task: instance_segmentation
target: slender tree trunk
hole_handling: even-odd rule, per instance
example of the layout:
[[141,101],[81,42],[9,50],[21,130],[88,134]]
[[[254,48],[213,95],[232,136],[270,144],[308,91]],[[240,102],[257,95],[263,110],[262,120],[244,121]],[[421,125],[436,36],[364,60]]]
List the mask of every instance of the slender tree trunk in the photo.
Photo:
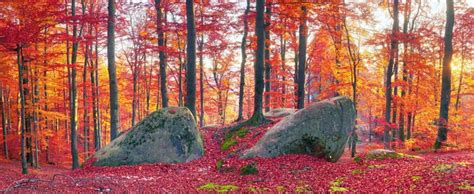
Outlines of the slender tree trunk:
[[39,100],[38,76],[39,78],[37,67],[33,67],[35,68],[32,68],[32,85],[33,89],[32,98],[33,116],[33,120],[32,127],[34,134],[34,150],[33,155],[32,166],[35,168],[39,168],[39,149],[40,151],[39,145],[38,138],[39,140],[39,136],[38,129],[39,131],[38,120],[38,108],[37,104]]
[[[399,138],[403,143],[405,140],[405,105],[406,91],[406,87],[402,85],[401,90],[401,98],[399,116]],[[402,78],[404,83],[408,83],[408,75],[407,64],[408,56],[407,58],[408,48],[407,41],[403,42],[403,63]],[[408,29],[409,21],[411,13],[411,2],[410,0],[405,3],[404,23],[403,24],[403,33],[408,36]]]
[[102,144],[101,120],[100,112],[99,89],[99,78],[98,74],[99,64],[99,60],[98,43],[99,45],[98,38],[98,32],[97,28],[95,29],[96,33],[95,56],[94,71],[95,71],[94,76],[96,81],[95,84],[95,96],[96,116],[96,125],[97,123],[94,140],[95,138],[95,147],[96,151],[100,149]]
[[107,34],[107,47],[108,69],[109,77],[110,99],[110,139],[113,140],[118,136],[119,120],[119,112],[118,93],[117,78],[116,74],[115,55],[115,0],[108,0],[108,11]]
[[194,4],[193,0],[186,0],[186,8],[187,30],[187,57],[186,80],[186,92],[185,105],[193,114],[196,118],[196,110],[195,106],[196,96],[196,42],[196,33],[194,17]]
[[237,121],[239,121],[243,120],[243,107],[245,84],[245,67],[247,56],[246,51],[247,41],[248,29],[249,31],[248,22],[248,15],[250,11],[250,0],[246,0],[246,8],[244,14],[244,30],[241,45],[241,54],[242,58],[241,60],[240,75],[239,96],[239,103],[238,116]]
[[[352,94],[352,98],[354,103],[354,107],[356,115],[358,114],[358,110],[357,87],[357,68],[360,58],[359,59],[359,54],[354,53],[357,52],[352,49],[350,36],[346,20],[346,15],[343,15],[343,22],[346,38],[347,44],[347,48],[349,53],[349,57],[351,65],[351,78]],[[357,124],[357,119],[356,122],[352,132],[351,140],[351,157],[355,157],[356,151],[356,145],[358,138],[358,136],[356,132]],[[369,133],[369,139],[371,138],[370,135],[370,130]],[[343,0],[344,5],[345,7],[345,3]],[[369,127],[370,129],[370,125],[369,123]],[[336,60],[339,61],[339,59]]]
[[[97,90],[95,74],[97,71],[95,66],[96,66],[92,59],[92,55],[91,53],[90,68],[91,66],[90,75],[91,84],[92,104],[92,111],[93,125],[94,129],[93,131],[94,135],[93,139],[94,147],[95,151],[97,151],[99,146],[98,141],[99,143],[98,137],[99,139],[98,132],[98,125],[99,127],[98,118],[98,112],[97,99],[96,90]],[[97,57],[99,56],[94,56]]]
[[167,82],[166,84],[167,79],[166,74],[166,55],[164,46],[165,47],[166,46],[165,41],[163,26],[164,21],[166,20],[163,20],[163,14],[162,9],[161,0],[155,0],[155,8],[157,12],[157,22],[158,44],[159,48],[160,46],[159,53],[159,57],[160,61],[159,64],[160,68],[159,72],[160,76],[160,90],[161,95],[162,107],[164,108],[168,107]]
[[[75,169],[79,167],[79,163],[77,145],[77,106],[76,108],[77,100],[77,94],[76,73],[77,75],[76,69],[77,63],[76,65],[78,45],[77,25],[73,21],[73,45],[71,59],[71,66],[72,64],[71,73],[71,85],[70,89],[71,93],[70,100],[70,114],[71,136],[71,144],[72,164],[72,168]],[[74,18],[76,15],[75,0],[72,0],[72,17]]]
[[25,141],[25,133],[26,133],[25,129],[26,125],[25,106],[25,96],[23,86],[24,86],[23,79],[23,72],[24,68],[23,63],[23,58],[22,47],[21,45],[17,45],[16,52],[17,50],[17,54],[18,74],[19,85],[20,101],[21,105],[20,112],[20,116],[21,124],[20,122],[21,132],[21,156],[22,174],[28,174],[28,167],[26,158]]
[[281,87],[282,95],[281,100],[282,106],[286,108],[286,63],[286,41],[283,36],[283,33],[280,38],[280,42],[281,46],[280,51],[281,62],[282,76],[282,82]]
[[[294,83],[293,92],[295,97],[299,96],[298,95],[297,90],[298,92],[298,60],[299,62],[298,53],[298,48],[294,48]],[[296,31],[293,32],[294,42],[296,44],[298,44],[297,35],[296,36]],[[292,98],[296,100],[293,100],[294,104],[294,108],[297,108],[297,103],[298,99],[296,98]]]
[[137,97],[138,79],[138,73],[136,68],[135,66],[135,70],[133,72],[133,86],[132,103],[132,125],[131,127],[135,126],[137,110],[137,105],[138,105],[137,101]]
[[[200,112],[199,117],[200,121],[199,122],[199,126],[202,127],[204,126],[204,101],[204,69],[203,58],[204,52],[203,54],[204,40],[204,34],[202,31],[199,46],[199,61],[200,67],[199,71],[200,77],[199,83],[200,91]],[[201,26],[205,25],[204,24],[204,16],[203,5],[200,6],[201,10]]]
[[270,35],[271,15],[271,3],[266,4],[266,9],[265,13],[266,17],[265,30],[265,112],[266,112],[270,111],[271,101],[270,93],[271,91],[271,74],[270,53]]
[[3,142],[4,154],[6,159],[9,159],[8,145],[7,140],[7,132],[8,132],[6,120],[6,111],[5,98],[3,84],[1,84],[0,87],[0,104],[2,111],[2,120],[3,138]]
[[85,46],[86,50],[84,54],[84,60],[83,75],[82,79],[83,83],[83,130],[83,144],[84,152],[86,159],[89,155],[88,151],[89,149],[89,127],[88,107],[87,100],[88,96],[87,93],[87,89],[86,85],[87,79],[87,70],[89,59],[89,45],[87,42]]
[[390,136],[391,126],[391,121],[390,116],[391,118],[392,98],[392,79],[394,67],[395,59],[398,52],[398,41],[395,37],[399,30],[399,24],[398,15],[399,11],[398,6],[398,0],[394,0],[393,9],[394,22],[393,23],[391,38],[391,44],[389,62],[386,75],[385,94],[386,99],[385,106],[385,111],[384,144],[384,148],[390,148],[390,144],[391,140]]
[[300,19],[299,32],[299,43],[298,60],[299,58],[298,64],[297,97],[297,109],[303,109],[304,107],[305,91],[304,87],[305,85],[305,79],[306,57],[306,50],[307,28],[306,24],[307,20],[307,10],[305,6],[301,6],[302,15]]
[[451,67],[450,65],[453,53],[452,43],[454,20],[454,15],[453,0],[446,0],[447,6],[446,16],[447,16],[445,32],[444,43],[444,52],[442,74],[442,84],[440,104],[439,125],[437,137],[435,144],[435,149],[439,149],[447,139],[448,122],[450,98],[451,92]]
[[457,90],[455,106],[455,110],[458,111],[459,109],[460,102],[461,90],[463,82],[464,66],[464,47],[462,44],[461,49],[461,70],[459,76],[459,80]]

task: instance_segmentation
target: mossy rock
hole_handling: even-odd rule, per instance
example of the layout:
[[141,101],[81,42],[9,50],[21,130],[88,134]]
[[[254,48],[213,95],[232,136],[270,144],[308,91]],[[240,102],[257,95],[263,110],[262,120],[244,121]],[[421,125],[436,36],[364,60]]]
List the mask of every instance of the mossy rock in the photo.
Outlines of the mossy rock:
[[341,96],[319,102],[286,117],[266,132],[260,140],[251,148],[245,151],[241,158],[268,157],[275,157],[288,154],[305,154],[317,157],[321,157],[331,162],[337,162],[342,155],[349,136],[351,136],[355,123],[355,119],[356,115],[353,103],[348,97]]
[[95,161],[92,165],[99,166],[108,166],[131,165],[146,163],[175,163],[186,162],[200,158],[204,153],[203,143],[192,114],[186,107],[169,107],[152,113],[145,118],[130,130],[125,132],[99,151],[94,154]]

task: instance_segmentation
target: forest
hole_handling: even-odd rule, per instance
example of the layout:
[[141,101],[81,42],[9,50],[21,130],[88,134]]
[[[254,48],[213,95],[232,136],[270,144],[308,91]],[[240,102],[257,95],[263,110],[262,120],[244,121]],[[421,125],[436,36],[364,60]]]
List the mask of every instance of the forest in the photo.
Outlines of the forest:
[[202,0],[0,0],[0,138],[0,192],[220,192],[275,192],[279,193],[350,192],[474,192],[474,1],[465,0]]

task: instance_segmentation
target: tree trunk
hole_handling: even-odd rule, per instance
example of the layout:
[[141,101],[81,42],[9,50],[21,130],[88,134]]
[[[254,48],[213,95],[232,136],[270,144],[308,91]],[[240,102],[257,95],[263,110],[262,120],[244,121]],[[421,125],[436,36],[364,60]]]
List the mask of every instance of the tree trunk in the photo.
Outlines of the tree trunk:
[[102,143],[101,120],[99,96],[99,78],[98,74],[99,64],[99,60],[98,43],[99,45],[98,38],[98,32],[97,28],[95,29],[96,37],[95,51],[95,55],[94,72],[95,70],[94,76],[95,80],[96,80],[94,89],[95,93],[95,100],[94,98],[96,110],[95,123],[96,121],[94,140],[95,140],[94,144],[96,151],[100,149],[102,144]]
[[[464,67],[464,45],[461,45],[461,70],[459,76],[459,80],[457,90],[455,106],[455,110],[458,111],[459,109],[460,102],[461,90],[463,81]],[[462,41],[464,40],[463,38]]]
[[283,33],[280,38],[280,42],[281,46],[280,51],[281,62],[282,76],[281,93],[282,92],[281,102],[281,106],[286,107],[286,68],[285,59],[286,61],[286,41],[283,36]]
[[[399,116],[399,138],[403,143],[405,140],[405,104],[406,90],[405,86],[401,86],[401,98]],[[407,64],[408,56],[407,58],[408,50],[408,46],[406,41],[404,42],[403,43],[403,63],[402,78],[404,83],[408,83],[408,75]],[[405,5],[404,21],[403,26],[403,31],[404,35],[408,35],[408,26],[411,13],[411,1],[407,1]]]
[[3,142],[4,154],[6,159],[9,159],[8,145],[7,140],[7,132],[8,132],[6,120],[6,106],[8,105],[5,105],[5,96],[3,92],[4,91],[3,84],[1,84],[0,87],[0,104],[2,111],[2,120],[3,138]]
[[186,92],[185,105],[193,114],[196,118],[196,110],[195,106],[196,96],[196,42],[196,33],[194,17],[194,13],[193,0],[186,0],[186,7],[187,29],[187,57],[186,80]]
[[307,28],[306,24],[307,20],[307,10],[305,6],[301,6],[302,15],[300,19],[299,32],[299,46],[298,57],[299,61],[298,62],[297,95],[297,109],[303,109],[304,107],[305,93],[304,85],[305,87],[305,79],[306,57],[306,50]]
[[89,155],[88,151],[89,149],[89,127],[88,107],[87,100],[88,96],[87,93],[87,89],[86,85],[87,79],[87,71],[89,56],[89,46],[87,42],[85,45],[86,50],[84,54],[84,60],[83,75],[82,79],[83,83],[82,93],[83,91],[83,144],[84,152],[86,159]]
[[247,57],[246,50],[247,42],[248,28],[249,30],[248,23],[248,15],[250,11],[250,0],[247,0],[246,8],[244,14],[244,28],[242,40],[241,45],[241,56],[242,56],[241,60],[240,75],[239,96],[239,103],[238,116],[237,121],[239,121],[243,120],[243,102],[244,98],[245,80],[245,66]]
[[[70,116],[71,138],[71,144],[72,164],[72,168],[75,169],[79,167],[79,163],[77,145],[77,106],[76,108],[77,100],[77,94],[76,73],[77,75],[76,69],[76,65],[78,47],[77,32],[77,26],[74,20],[73,29],[73,43],[71,59],[71,63],[72,67],[71,72],[70,101]],[[72,17],[74,18],[76,15],[75,0],[72,0]]]
[[159,53],[159,57],[160,61],[159,64],[160,68],[159,72],[160,76],[160,90],[161,95],[162,107],[164,108],[168,107],[167,82],[166,84],[167,79],[166,74],[166,54],[164,50],[166,45],[165,44],[165,39],[164,35],[163,24],[165,22],[163,19],[163,14],[162,9],[161,0],[155,0],[155,8],[157,12],[157,27],[158,39]]
[[270,35],[271,15],[271,3],[266,4],[266,9],[265,13],[266,17],[265,30],[265,112],[271,111],[270,110],[271,98],[270,94],[271,90],[271,74],[270,53]]
[[23,72],[24,68],[23,63],[23,59],[22,46],[18,44],[16,49],[17,55],[18,73],[19,86],[20,100],[21,106],[20,110],[21,130],[21,156],[22,174],[28,174],[28,169],[26,157],[25,142],[26,131],[25,130],[26,125],[25,106],[25,96],[23,86],[24,86],[23,79]]
[[391,45],[390,50],[389,63],[387,68],[385,90],[385,95],[386,99],[385,106],[385,111],[384,144],[384,148],[390,148],[391,136],[390,138],[391,124],[390,116],[391,118],[392,96],[392,79],[394,67],[395,59],[398,52],[398,41],[395,37],[399,30],[399,24],[398,15],[399,11],[398,6],[398,0],[394,0],[393,11],[394,22],[393,22],[391,38]]
[[257,42],[256,55],[255,53],[256,58],[254,67],[255,69],[255,83],[254,90],[255,88],[254,101],[254,111],[252,116],[249,121],[254,124],[260,123],[266,120],[265,119],[262,111],[263,105],[263,101],[264,79],[264,58],[265,36],[264,13],[264,6],[265,0],[256,0],[256,18],[255,33],[257,37]]
[[[204,40],[204,33],[201,33],[201,40],[199,43],[199,62],[200,66],[199,73],[200,81],[199,79],[200,95],[200,107],[199,122],[199,126],[202,127],[204,126],[204,118],[205,114],[204,107],[204,69],[203,58],[204,52],[203,54]],[[201,4],[201,26],[205,25],[204,24],[204,18],[203,7]]]
[[446,16],[447,16],[445,32],[444,43],[444,52],[442,74],[442,84],[440,104],[440,111],[438,125],[439,125],[437,137],[435,144],[435,149],[441,148],[442,144],[447,140],[447,136],[449,109],[451,89],[451,67],[450,65],[453,53],[452,43],[454,20],[454,15],[453,0],[446,0],[447,6]]
[[110,141],[116,138],[118,134],[119,122],[119,112],[118,93],[117,78],[116,74],[115,55],[115,0],[108,0],[108,11],[107,34],[107,47],[108,69],[109,77],[110,99]]

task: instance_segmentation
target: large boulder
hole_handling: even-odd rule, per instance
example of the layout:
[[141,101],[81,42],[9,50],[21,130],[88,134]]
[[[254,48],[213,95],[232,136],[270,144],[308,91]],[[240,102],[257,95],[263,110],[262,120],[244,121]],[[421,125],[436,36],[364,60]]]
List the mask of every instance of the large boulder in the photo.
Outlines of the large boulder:
[[295,109],[291,108],[276,108],[278,109],[273,109],[269,111],[264,113],[264,116],[268,118],[272,118],[285,117],[287,116],[295,113]]
[[307,154],[318,157],[323,157],[328,161],[335,162],[340,158],[343,153],[345,145],[354,128],[356,115],[353,103],[348,97],[336,97],[328,100],[321,101],[286,117],[281,121],[266,132],[262,138],[251,148],[245,151],[241,158],[266,157],[274,157],[287,154]]
[[201,157],[204,153],[203,143],[192,114],[186,107],[168,107],[152,113],[141,121],[130,130],[125,132],[94,154],[95,160],[93,166],[107,166],[132,165],[146,163],[174,163],[187,162]]

